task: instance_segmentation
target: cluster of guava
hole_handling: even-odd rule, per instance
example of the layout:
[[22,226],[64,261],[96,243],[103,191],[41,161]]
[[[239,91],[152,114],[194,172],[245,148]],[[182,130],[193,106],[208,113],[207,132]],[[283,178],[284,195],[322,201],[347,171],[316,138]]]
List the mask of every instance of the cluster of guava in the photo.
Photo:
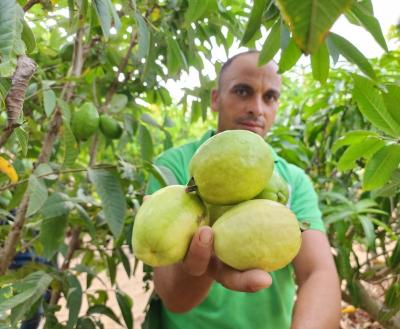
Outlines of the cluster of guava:
[[73,133],[75,137],[78,141],[86,141],[100,128],[101,133],[108,139],[119,139],[123,131],[120,123],[110,116],[106,114],[99,115],[99,114],[96,108],[92,103],[86,102],[77,110],[72,114],[71,123],[71,128]]
[[261,137],[254,133],[244,130],[228,130],[215,135],[209,139],[196,151],[189,165],[191,179],[187,186],[173,185],[160,189],[142,204],[135,218],[132,242],[135,256],[150,266],[161,266],[173,264],[183,260],[196,230],[202,225],[211,225],[214,232],[214,247],[215,255],[226,264],[238,270],[261,269],[270,272],[281,268],[289,264],[299,251],[301,240],[301,231],[296,217],[286,205],[289,193],[287,184],[274,169],[274,160],[269,146]]

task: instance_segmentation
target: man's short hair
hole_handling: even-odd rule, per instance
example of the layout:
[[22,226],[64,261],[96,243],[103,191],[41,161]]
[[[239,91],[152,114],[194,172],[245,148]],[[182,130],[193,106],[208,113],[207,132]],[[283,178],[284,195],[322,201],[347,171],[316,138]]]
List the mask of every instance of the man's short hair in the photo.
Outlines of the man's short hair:
[[259,54],[260,53],[258,50],[254,49],[250,49],[250,50],[245,51],[237,54],[231,57],[226,61],[223,64],[221,68],[219,73],[217,82],[218,84],[218,89],[220,89],[221,85],[221,79],[223,75],[226,70],[236,58],[237,58],[244,55],[255,53]]

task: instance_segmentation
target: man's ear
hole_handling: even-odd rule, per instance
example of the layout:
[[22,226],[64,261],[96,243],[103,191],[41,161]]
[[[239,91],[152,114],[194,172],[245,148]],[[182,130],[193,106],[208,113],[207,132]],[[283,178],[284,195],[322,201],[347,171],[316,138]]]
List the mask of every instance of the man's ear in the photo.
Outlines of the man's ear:
[[211,94],[211,108],[213,112],[218,112],[218,111],[219,93],[217,89],[212,89]]

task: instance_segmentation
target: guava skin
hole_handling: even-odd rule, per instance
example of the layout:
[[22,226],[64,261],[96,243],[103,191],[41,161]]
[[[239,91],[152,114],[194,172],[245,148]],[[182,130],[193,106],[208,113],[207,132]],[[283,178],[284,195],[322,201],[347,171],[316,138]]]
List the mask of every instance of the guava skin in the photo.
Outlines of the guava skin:
[[288,185],[285,180],[281,177],[277,171],[274,171],[267,185],[260,194],[256,195],[256,199],[266,199],[279,202],[284,205],[288,204],[289,194],[289,190]]
[[103,135],[111,139],[119,139],[122,134],[122,129],[118,121],[107,115],[103,114],[104,115],[101,115],[99,123],[101,132],[103,133]]
[[192,159],[189,165],[189,170],[190,174],[194,179],[199,194],[203,201],[216,205],[230,205],[254,198],[258,194],[263,190],[272,175],[274,164],[272,154],[266,142],[258,135],[252,132],[244,130],[227,130],[212,137],[199,147]]
[[174,264],[182,260],[186,253],[192,238],[198,227],[206,222],[206,210],[200,199],[193,193],[189,193],[185,192],[185,186],[177,185],[172,185],[163,188],[154,193],[149,199],[142,204],[135,218],[132,239],[132,244],[135,256],[146,264],[153,266],[162,266]]
[[270,200],[254,199],[242,203],[233,207],[222,215],[214,224],[212,227],[214,231],[214,248],[216,256],[222,261],[228,265],[238,270],[262,269],[268,272],[272,272],[284,267],[290,263],[299,251],[301,243],[301,233],[299,224],[293,212],[285,206],[279,203]]
[[94,105],[90,103],[84,103],[80,109],[72,114],[71,123],[71,128],[75,137],[79,141],[86,141],[89,137],[93,135],[98,128],[99,124],[99,115]]

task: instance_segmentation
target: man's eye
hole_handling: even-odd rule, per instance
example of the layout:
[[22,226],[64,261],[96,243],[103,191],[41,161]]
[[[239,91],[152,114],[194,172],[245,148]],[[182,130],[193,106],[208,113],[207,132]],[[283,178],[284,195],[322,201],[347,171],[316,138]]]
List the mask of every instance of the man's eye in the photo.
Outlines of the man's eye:
[[244,97],[242,96],[247,96],[249,93],[247,89],[245,88],[237,88],[235,91],[235,93],[239,96]]
[[269,102],[276,101],[278,100],[276,99],[278,99],[276,95],[272,94],[268,94],[264,96],[265,101]]

